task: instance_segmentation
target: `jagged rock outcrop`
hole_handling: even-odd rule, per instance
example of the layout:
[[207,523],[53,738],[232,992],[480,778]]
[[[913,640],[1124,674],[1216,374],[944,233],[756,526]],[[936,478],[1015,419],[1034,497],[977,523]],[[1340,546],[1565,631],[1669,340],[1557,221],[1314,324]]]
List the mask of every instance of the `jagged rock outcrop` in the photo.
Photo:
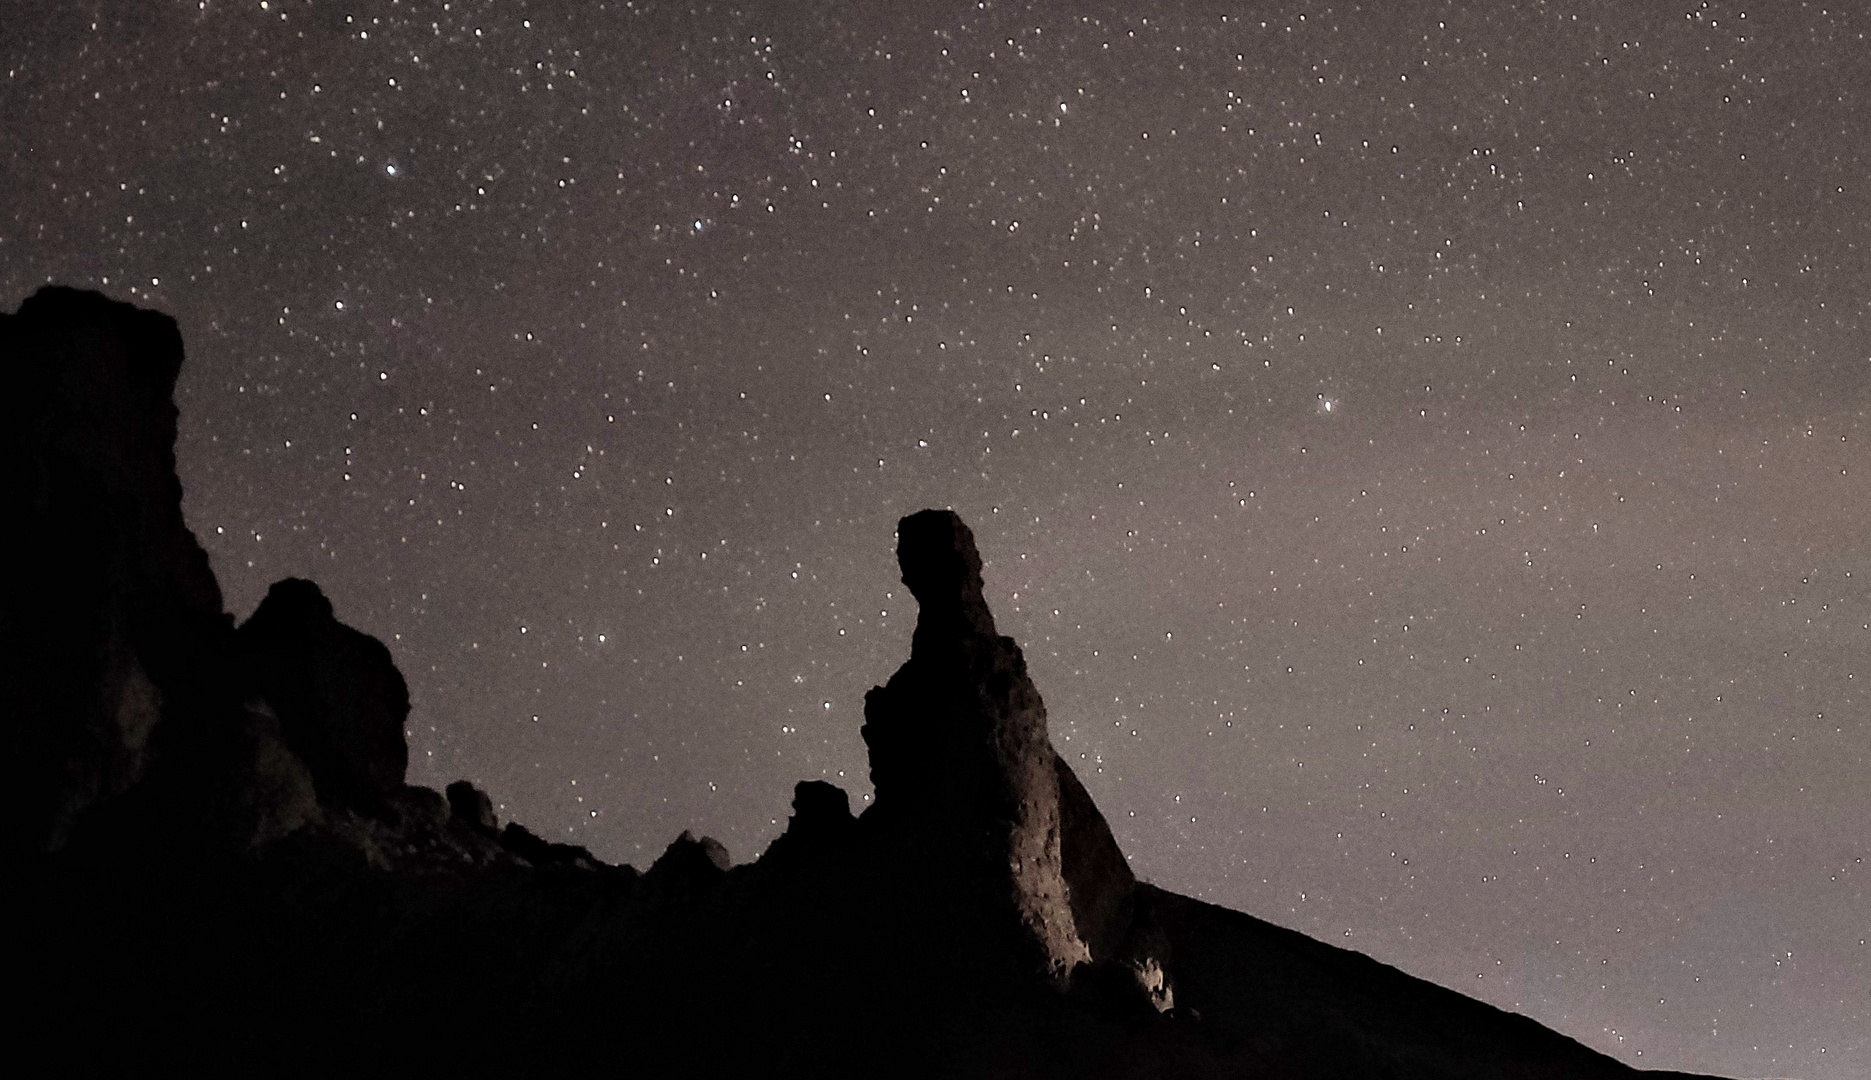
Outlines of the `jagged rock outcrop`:
[[173,459],[179,336],[168,318],[75,290],[45,289],[0,323],[0,367],[25,405],[0,433],[12,467],[0,476],[1,544],[15,571],[0,580],[0,718],[6,750],[6,840],[23,932],[8,973],[29,991],[13,1017],[24,1053],[149,1072],[152,1063],[225,1061],[285,1073],[394,1068],[536,1071],[594,1066],[680,1074],[953,1077],[1611,1078],[1635,1072],[1535,1024],[1291,931],[1138,882],[1087,790],[1046,738],[1046,712],[1017,646],[994,628],[971,533],[954,513],[925,510],[899,525],[901,573],[922,607],[907,664],[865,699],[875,801],[854,819],[847,793],[821,780],[798,784],[787,829],[755,863],[735,867],[719,842],[683,833],[643,875],[495,817],[492,799],[464,780],[441,793],[405,784],[407,690],[382,643],[342,624],[315,584],[284,580],[237,632],[201,551],[183,522]]
[[1062,862],[1058,763],[1047,733],[1045,709],[1016,643],[998,634],[983,594],[980,559],[970,530],[954,512],[928,510],[904,518],[898,524],[898,556],[903,581],[921,605],[909,659],[887,683],[866,695],[863,734],[869,749],[878,828],[894,830],[922,857],[933,862],[946,882],[965,887],[990,914],[1001,905],[1016,920],[1048,971],[1061,980],[1090,956],[1076,929]]
[[179,712],[228,706],[216,692],[231,630],[205,553],[183,523],[173,454],[177,417],[171,394],[183,360],[182,339],[172,319],[87,292],[49,286],[0,319],[0,369],[14,406],[0,436],[7,468],[0,472],[0,499],[8,523],[0,532],[0,556],[9,571],[0,579],[0,654],[7,670],[0,684],[6,764],[4,836],[13,853],[62,848],[84,811],[137,785],[160,750],[154,743],[161,718]]
[[0,475],[0,504],[17,525],[0,531],[0,555],[14,571],[0,578],[0,738],[5,738],[5,836],[10,854],[25,858],[78,845],[87,859],[247,858],[308,829],[376,866],[431,858],[475,864],[497,856],[499,846],[432,821],[441,796],[405,787],[407,690],[382,643],[339,622],[315,584],[283,580],[238,633],[200,545],[184,521],[174,457],[177,415],[171,396],[184,356],[174,320],[87,292],[48,286],[0,320],[0,361],[22,407],[0,434],[12,468]]
[[696,838],[686,829],[665,850],[644,875],[644,883],[651,889],[691,897],[718,883],[731,867],[731,859],[725,847],[712,837]]
[[466,827],[489,837],[498,836],[499,827],[491,797],[466,780],[458,780],[446,786],[445,795],[450,807],[452,817]]
[[828,781],[799,781],[795,786],[792,804],[793,812],[783,833],[772,842],[760,860],[763,865],[809,864],[851,849],[857,841],[858,820],[851,814],[849,794]]
[[595,870],[602,865],[587,848],[577,845],[548,841],[516,822],[510,822],[499,834],[499,842],[502,848],[535,867],[566,866]]
[[314,582],[290,577],[273,584],[254,614],[239,628],[238,635],[257,690],[275,708],[286,742],[308,767],[323,802],[355,808],[373,807],[403,786],[408,765],[404,725],[410,708],[407,686],[383,643],[336,620],[331,603]]

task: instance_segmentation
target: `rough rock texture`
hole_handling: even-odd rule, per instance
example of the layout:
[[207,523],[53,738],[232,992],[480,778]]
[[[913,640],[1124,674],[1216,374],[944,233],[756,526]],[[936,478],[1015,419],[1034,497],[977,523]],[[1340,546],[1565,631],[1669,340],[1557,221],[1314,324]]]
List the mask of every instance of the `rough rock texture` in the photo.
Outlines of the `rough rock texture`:
[[1094,963],[1118,959],[1131,940],[1135,913],[1134,892],[1136,880],[1122,851],[1093,800],[1063,757],[1054,757],[1059,796],[1061,861],[1075,923]]
[[283,581],[237,633],[181,513],[172,455],[180,340],[170,320],[89,294],[47,288],[0,322],[0,367],[23,403],[6,428],[0,540],[15,572],[0,578],[0,726],[5,738],[6,845],[19,927],[7,973],[27,990],[12,1017],[21,1054],[126,1073],[169,1064],[269,1073],[601,1070],[652,1075],[1359,1078],[1468,1080],[1627,1077],[1635,1072],[1535,1024],[1291,931],[1137,882],[1090,795],[1046,739],[1045,712],[1015,644],[994,632],[971,535],[954,514],[924,511],[899,530],[903,576],[923,606],[908,663],[865,704],[877,799],[856,819],[845,791],[816,780],[797,785],[789,827],[755,863],[733,867],[722,845],[683,833],[643,876],[494,817],[492,799],[464,780],[443,793],[404,784],[407,692],[381,643],[343,625],[310,582]]
[[903,833],[904,842],[938,863],[947,879],[976,890],[989,915],[1003,904],[1036,948],[1045,967],[1059,979],[1091,957],[1076,929],[1061,861],[1059,766],[1047,733],[1045,709],[1016,643],[998,634],[983,594],[981,560],[968,527],[953,512],[928,510],[903,518],[898,525],[898,556],[903,581],[921,605],[909,659],[887,683],[866,695],[863,734],[869,748],[878,824]]

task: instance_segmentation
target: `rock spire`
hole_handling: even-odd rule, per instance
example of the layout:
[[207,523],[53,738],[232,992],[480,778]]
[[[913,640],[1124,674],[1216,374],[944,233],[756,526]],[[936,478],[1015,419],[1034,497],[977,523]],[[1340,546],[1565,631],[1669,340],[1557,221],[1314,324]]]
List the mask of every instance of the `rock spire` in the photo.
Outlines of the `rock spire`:
[[1062,978],[1089,955],[1075,925],[1061,858],[1060,787],[1043,704],[1014,640],[998,635],[983,593],[982,565],[971,531],[953,511],[924,510],[899,521],[897,552],[903,580],[921,605],[910,658],[887,683],[866,695],[864,736],[869,749],[878,825],[901,833],[990,915],[1008,913],[1054,976]]

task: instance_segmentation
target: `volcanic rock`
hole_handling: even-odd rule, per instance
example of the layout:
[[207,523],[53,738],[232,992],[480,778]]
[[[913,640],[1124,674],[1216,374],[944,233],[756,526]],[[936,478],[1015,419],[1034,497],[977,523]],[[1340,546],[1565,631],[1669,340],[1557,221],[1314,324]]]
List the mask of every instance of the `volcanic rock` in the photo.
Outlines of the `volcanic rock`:
[[869,749],[875,802],[865,813],[938,866],[949,884],[960,886],[964,906],[977,906],[990,921],[1003,910],[1053,978],[1062,979],[1090,956],[1076,929],[1061,857],[1060,787],[1057,760],[1047,733],[1045,709],[1016,643],[998,633],[983,594],[981,563],[971,531],[954,512],[930,510],[907,516],[898,523],[898,558],[903,581],[921,605],[909,659],[886,684],[866,694],[863,734]]
[[1115,959],[1130,942],[1133,927],[1135,879],[1128,862],[1092,798],[1063,757],[1054,756],[1059,796],[1061,864],[1067,887],[1075,925],[1094,963]]

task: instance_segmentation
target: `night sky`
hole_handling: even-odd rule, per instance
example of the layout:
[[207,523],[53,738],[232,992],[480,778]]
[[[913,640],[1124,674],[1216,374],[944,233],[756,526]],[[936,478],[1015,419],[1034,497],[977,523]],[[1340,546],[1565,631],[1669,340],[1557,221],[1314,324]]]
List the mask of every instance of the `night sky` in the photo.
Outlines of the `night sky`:
[[0,50],[0,303],[10,309],[44,281],[89,287],[174,314],[190,350],[179,393],[185,509],[239,618],[282,576],[314,577],[346,621],[388,642],[411,687],[411,782],[478,782],[509,819],[642,868],[683,828],[714,835],[747,862],[784,826],[793,782],[823,776],[868,799],[861,696],[906,658],[915,609],[894,567],[894,521],[921,507],[955,507],[976,530],[999,626],[1023,644],[1058,746],[1080,773],[1142,877],[1357,950],[1540,1021],[1637,1065],[1830,1079],[1871,1075],[1871,41],[1864,3],[1379,3],[1333,7],[1029,3],[173,2],[132,4],[5,0]]

